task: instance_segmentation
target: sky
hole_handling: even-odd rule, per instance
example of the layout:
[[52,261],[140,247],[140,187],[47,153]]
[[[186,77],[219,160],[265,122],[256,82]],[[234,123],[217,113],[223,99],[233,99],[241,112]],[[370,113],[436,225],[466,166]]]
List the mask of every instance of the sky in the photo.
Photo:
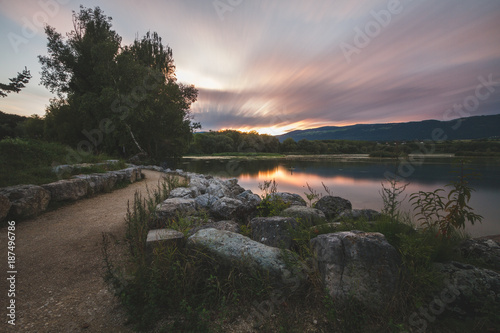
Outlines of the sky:
[[0,100],[0,111],[28,116],[35,114],[43,116],[52,94],[40,84],[40,65],[36,56],[47,54],[44,24],[52,26],[63,35],[72,30],[72,11],[78,11],[80,6],[99,7],[112,19],[113,29],[123,38],[122,45],[128,45],[148,31],[156,31],[172,49],[178,82],[196,85],[199,91],[198,99],[191,109],[194,120],[201,123],[203,131],[224,129],[228,128],[277,135],[293,130],[326,126],[415,121],[428,119],[449,120],[467,116],[498,114],[500,110],[500,0],[494,0],[281,0],[112,0],[106,1],[84,0],[0,0],[0,43],[1,55],[0,82],[6,83],[26,66],[34,76],[25,89]]

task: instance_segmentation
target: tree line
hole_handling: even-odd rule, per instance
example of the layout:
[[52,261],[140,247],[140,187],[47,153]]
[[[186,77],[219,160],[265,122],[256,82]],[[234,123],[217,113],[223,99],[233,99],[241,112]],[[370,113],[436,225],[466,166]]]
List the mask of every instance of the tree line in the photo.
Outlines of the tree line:
[[293,138],[288,138],[281,142],[275,137],[268,135],[261,135],[254,131],[246,133],[234,130],[224,130],[222,131],[212,131],[204,133],[196,133],[189,149],[190,154],[242,153],[266,153],[299,154],[367,154],[373,157],[395,157],[404,156],[412,153],[425,151],[435,153],[453,153],[458,155],[479,156],[500,155],[500,141],[483,139],[484,140],[430,142],[420,141],[403,142],[399,141],[387,142],[340,140],[312,140],[302,139],[296,142]]

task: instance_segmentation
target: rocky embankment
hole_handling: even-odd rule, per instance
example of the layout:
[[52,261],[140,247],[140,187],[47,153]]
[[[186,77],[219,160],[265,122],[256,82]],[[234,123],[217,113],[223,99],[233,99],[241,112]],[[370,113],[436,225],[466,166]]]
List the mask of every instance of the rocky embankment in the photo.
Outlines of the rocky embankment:
[[[141,169],[135,166],[131,166],[125,169],[103,173],[84,174],[76,175],[69,179],[60,180],[56,182],[40,185],[19,185],[0,188],[0,221],[6,218],[17,220],[31,218],[40,214],[48,208],[50,203],[65,202],[75,201],[84,198],[101,193],[111,191],[118,183],[132,183],[142,178]],[[59,166],[54,170],[55,174],[65,167],[67,171],[75,166]]]
[[[277,284],[298,285],[307,279],[307,271],[318,270],[325,287],[333,298],[337,300],[354,298],[368,307],[375,308],[386,305],[400,288],[400,274],[403,269],[399,253],[385,238],[383,234],[356,230],[323,234],[310,240],[310,247],[315,255],[311,262],[302,262],[291,250],[293,243],[291,232],[301,222],[313,227],[327,222],[334,226],[340,218],[347,216],[354,219],[361,218],[370,221],[379,215],[377,211],[352,209],[351,203],[343,198],[331,196],[322,197],[313,207],[306,207],[306,202],[297,194],[280,192],[273,194],[289,206],[280,216],[266,217],[257,217],[258,207],[261,200],[259,196],[241,187],[236,179],[225,180],[200,174],[166,170],[156,167],[150,167],[154,170],[178,175],[187,178],[190,185],[172,190],[169,197],[156,207],[157,219],[151,222],[147,242],[149,247],[162,246],[185,246],[202,250],[226,265],[236,265],[241,268],[261,271],[276,277]],[[454,312],[460,314],[473,312],[478,299],[500,302],[500,274],[494,271],[454,262],[436,265],[436,269],[446,277],[448,285],[454,292]],[[459,248],[463,255],[485,259],[498,270],[500,262],[500,244],[492,240],[469,240]],[[188,236],[168,228],[180,218],[188,219],[193,226]],[[246,229],[248,237],[242,234],[241,229]]]

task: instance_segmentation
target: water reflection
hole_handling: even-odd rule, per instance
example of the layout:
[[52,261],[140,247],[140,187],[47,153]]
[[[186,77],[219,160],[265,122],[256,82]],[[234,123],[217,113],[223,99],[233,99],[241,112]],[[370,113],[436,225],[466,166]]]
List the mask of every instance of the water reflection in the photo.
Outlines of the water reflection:
[[[305,198],[308,184],[319,193],[326,194],[323,185],[330,189],[334,194],[346,198],[352,202],[354,208],[367,208],[380,210],[382,206],[380,192],[386,171],[394,172],[398,165],[391,161],[375,161],[367,159],[352,161],[325,160],[319,161],[260,160],[187,160],[182,168],[192,172],[208,174],[225,178],[237,177],[241,186],[254,192],[260,194],[258,185],[266,180],[276,179],[278,190],[300,194]],[[472,235],[477,236],[492,234],[500,234],[500,222],[498,218],[500,211],[500,175],[498,171],[498,163],[491,163],[487,161],[477,161],[469,166],[482,177],[471,179],[471,184],[476,190],[472,196],[471,205],[477,213],[483,215],[484,219],[483,223],[467,229]],[[432,160],[415,167],[415,171],[406,179],[409,184],[406,191],[408,194],[419,191],[432,191],[438,188],[442,188],[457,177],[457,167],[448,161]],[[406,211],[411,211],[411,207],[406,199],[401,208]]]

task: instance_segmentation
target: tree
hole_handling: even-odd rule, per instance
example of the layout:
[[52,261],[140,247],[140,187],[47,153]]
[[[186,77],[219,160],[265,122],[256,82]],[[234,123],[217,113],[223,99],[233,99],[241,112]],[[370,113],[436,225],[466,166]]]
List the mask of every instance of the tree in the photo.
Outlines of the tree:
[[58,94],[59,100],[52,104],[47,111],[47,126],[54,125],[69,129],[77,126],[76,137],[69,132],[60,140],[73,144],[86,140],[91,141],[93,150],[115,153],[124,150],[130,154],[137,152],[145,152],[154,158],[160,160],[170,157],[178,157],[186,151],[194,129],[199,127],[199,124],[191,122],[190,105],[197,100],[197,90],[192,86],[186,86],[176,82],[172,51],[168,46],[164,46],[158,34],[149,32],[141,39],[136,39],[132,45],[121,47],[122,38],[112,29],[112,19],[104,14],[99,7],[89,9],[81,6],[79,13],[73,13],[73,23],[74,29],[65,40],[53,27],[47,26],[45,30],[48,37],[48,56],[38,56],[42,66],[42,82],[49,90]]
[[0,83],[0,97],[6,97],[8,93],[14,92],[19,93],[19,90],[20,92],[22,88],[25,88],[25,84],[27,84],[32,77],[29,70],[27,70],[26,66],[22,73],[18,73],[17,77],[11,78],[8,80],[12,81],[8,84],[6,84]]

